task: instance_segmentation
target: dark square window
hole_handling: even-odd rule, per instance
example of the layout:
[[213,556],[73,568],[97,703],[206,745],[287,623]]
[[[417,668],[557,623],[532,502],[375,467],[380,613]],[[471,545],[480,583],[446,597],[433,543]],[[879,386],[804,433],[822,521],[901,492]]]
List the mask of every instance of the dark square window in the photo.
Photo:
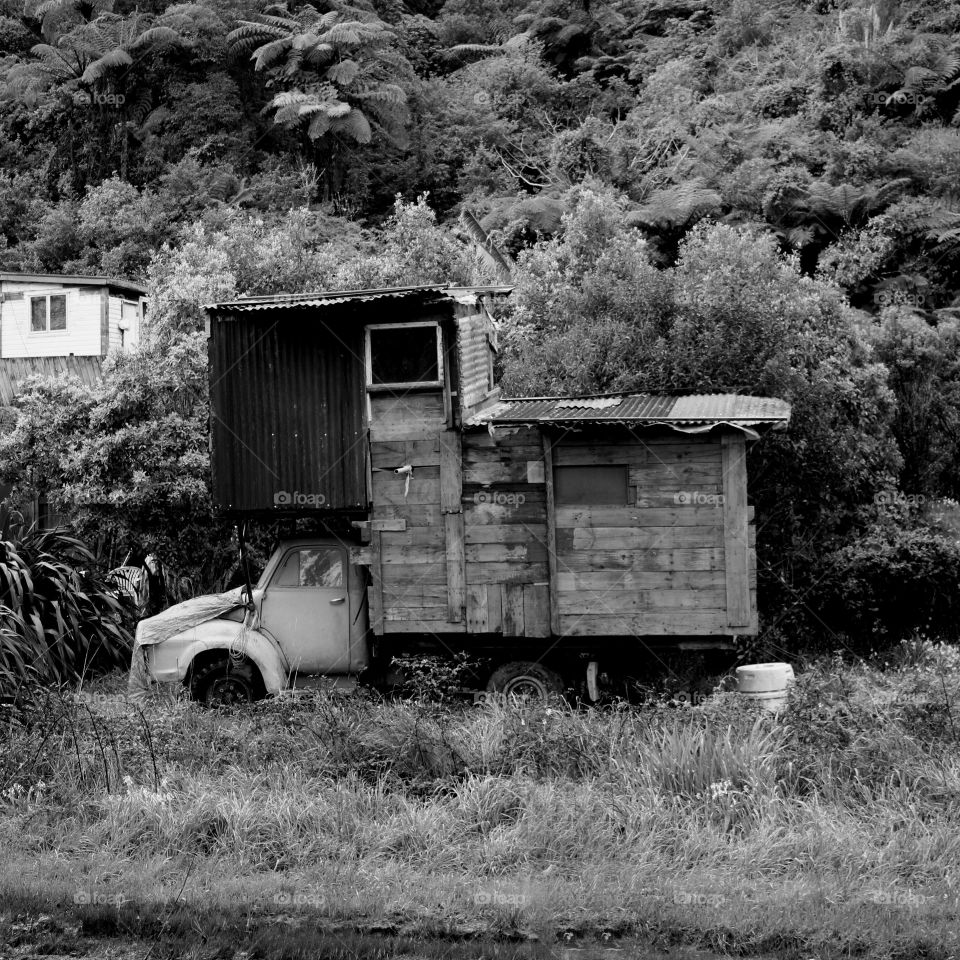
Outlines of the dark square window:
[[554,472],[555,500],[557,504],[590,505],[628,505],[628,494],[629,472],[627,465],[607,465],[568,466],[557,466]]
[[436,383],[441,379],[438,364],[438,343],[439,329],[435,326],[398,326],[396,327],[370,329],[370,380],[372,384],[399,384]]

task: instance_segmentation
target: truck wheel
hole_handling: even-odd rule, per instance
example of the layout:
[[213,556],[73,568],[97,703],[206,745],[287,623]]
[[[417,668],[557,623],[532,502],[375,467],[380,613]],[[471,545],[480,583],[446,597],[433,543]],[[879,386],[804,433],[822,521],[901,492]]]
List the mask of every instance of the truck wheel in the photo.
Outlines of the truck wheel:
[[191,691],[193,698],[207,706],[225,706],[252,702],[263,697],[263,686],[258,671],[248,662],[233,663],[229,658],[212,662],[200,668],[195,672],[191,685]]
[[487,691],[505,695],[510,694],[531,699],[547,699],[561,694],[563,690],[563,681],[559,675],[541,664],[532,662],[517,661],[502,665],[493,672],[487,684]]

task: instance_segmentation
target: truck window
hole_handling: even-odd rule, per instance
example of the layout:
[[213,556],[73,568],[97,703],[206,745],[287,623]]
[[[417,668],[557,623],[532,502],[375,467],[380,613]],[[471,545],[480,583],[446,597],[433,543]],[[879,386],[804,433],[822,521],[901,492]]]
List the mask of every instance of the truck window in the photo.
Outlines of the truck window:
[[303,547],[292,551],[285,558],[273,581],[273,586],[284,587],[343,587],[343,552],[337,547]]

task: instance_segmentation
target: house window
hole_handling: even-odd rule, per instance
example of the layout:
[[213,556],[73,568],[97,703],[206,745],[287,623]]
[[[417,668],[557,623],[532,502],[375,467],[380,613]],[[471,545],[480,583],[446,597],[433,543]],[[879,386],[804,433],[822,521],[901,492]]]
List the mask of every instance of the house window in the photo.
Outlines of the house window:
[[556,503],[570,505],[628,505],[629,471],[627,465],[601,465],[596,464],[583,466],[557,466],[554,471],[554,491]]
[[337,548],[319,547],[306,547],[292,551],[287,555],[272,584],[277,587],[318,587],[337,588],[343,586],[343,552]]
[[367,328],[367,386],[379,387],[402,386],[442,386],[442,370],[441,339],[439,325],[434,322],[388,325],[373,325]]
[[30,301],[31,319],[31,332],[66,331],[66,295],[49,295],[45,296],[31,297]]

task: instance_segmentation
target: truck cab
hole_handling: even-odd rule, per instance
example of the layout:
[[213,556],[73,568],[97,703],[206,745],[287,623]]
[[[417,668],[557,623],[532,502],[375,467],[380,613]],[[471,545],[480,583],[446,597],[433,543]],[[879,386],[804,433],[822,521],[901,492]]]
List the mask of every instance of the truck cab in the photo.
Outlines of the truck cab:
[[245,588],[222,596],[221,610],[210,597],[180,604],[161,615],[169,630],[184,627],[158,641],[154,639],[157,617],[140,623],[137,633],[138,645],[144,645],[146,673],[153,683],[185,683],[194,697],[208,703],[250,700],[288,688],[311,685],[315,678],[324,677],[332,684],[349,683],[370,665],[369,626],[366,598],[366,569],[351,562],[353,546],[331,536],[283,539],[273,553],[249,598]]

